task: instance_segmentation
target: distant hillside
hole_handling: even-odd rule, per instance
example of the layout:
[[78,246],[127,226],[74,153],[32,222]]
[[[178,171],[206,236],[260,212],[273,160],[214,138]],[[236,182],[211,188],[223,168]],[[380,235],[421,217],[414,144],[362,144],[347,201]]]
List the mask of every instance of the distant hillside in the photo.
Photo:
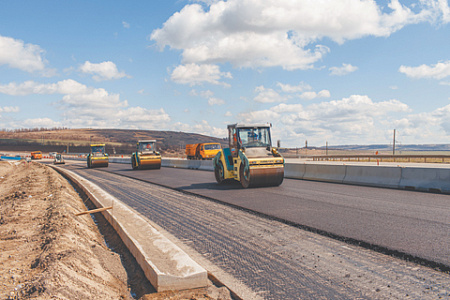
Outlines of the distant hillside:
[[72,153],[84,153],[89,152],[89,143],[106,143],[108,153],[124,154],[128,154],[135,150],[137,140],[146,140],[153,139],[157,141],[157,148],[164,152],[184,152],[185,144],[207,142],[220,142],[223,146],[227,145],[227,140],[194,133],[190,133],[170,131],[140,130],[108,129],[36,129],[32,130],[0,131],[0,150],[9,150],[25,151],[40,150],[46,152],[63,152],[68,150]]

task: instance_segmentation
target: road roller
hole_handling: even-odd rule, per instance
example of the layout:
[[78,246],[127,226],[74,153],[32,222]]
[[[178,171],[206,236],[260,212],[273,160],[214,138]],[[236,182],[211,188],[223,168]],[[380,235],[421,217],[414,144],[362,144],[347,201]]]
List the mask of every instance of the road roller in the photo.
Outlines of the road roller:
[[161,169],[161,157],[160,153],[156,151],[156,140],[141,140],[137,142],[137,151],[132,154],[131,159],[132,169],[136,170],[137,169]]
[[88,168],[101,167],[108,167],[109,159],[108,155],[105,151],[105,144],[91,144],[90,147],[90,152],[87,156],[87,166]]
[[260,124],[250,125],[237,123],[237,124],[228,125],[229,139],[229,148],[222,149],[213,159],[214,171],[216,180],[219,184],[225,181],[232,180],[238,180],[244,188],[262,186],[278,186],[283,182],[285,161],[277,149],[271,146],[271,136],[270,134],[271,124]]

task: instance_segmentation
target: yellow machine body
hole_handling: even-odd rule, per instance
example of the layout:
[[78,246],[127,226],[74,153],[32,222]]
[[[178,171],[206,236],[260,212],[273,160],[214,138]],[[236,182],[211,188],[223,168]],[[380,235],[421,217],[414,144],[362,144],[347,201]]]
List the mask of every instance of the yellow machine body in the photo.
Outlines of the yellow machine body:
[[105,153],[105,144],[91,144],[91,152],[88,154],[87,159],[87,164],[88,168],[103,167],[108,167],[109,163],[109,157],[107,153]]
[[[277,186],[281,184],[284,178],[284,167],[285,161],[283,157],[278,153],[277,149],[271,147],[270,142],[270,125],[249,125],[235,124],[228,126],[230,134],[230,148],[224,148],[215,156],[213,164],[214,164],[215,176],[218,183],[231,179],[239,181],[244,188],[260,186]],[[242,138],[245,133],[246,139]]]
[[156,140],[142,140],[137,142],[137,151],[132,154],[131,159],[132,169],[161,169],[161,157],[160,153],[156,151]]

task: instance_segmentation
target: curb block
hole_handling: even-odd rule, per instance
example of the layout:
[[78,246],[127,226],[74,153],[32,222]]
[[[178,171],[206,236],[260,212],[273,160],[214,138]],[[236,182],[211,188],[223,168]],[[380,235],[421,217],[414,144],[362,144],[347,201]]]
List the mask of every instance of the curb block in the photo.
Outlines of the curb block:
[[143,270],[146,276],[153,286],[158,292],[172,290],[181,290],[205,287],[208,285],[208,276],[207,271],[193,260],[180,248],[164,236],[144,219],[118,200],[97,186],[73,172],[51,166],[67,177],[84,191],[98,208],[113,206],[113,210],[103,211],[102,213],[119,235],[124,243],[136,259]]

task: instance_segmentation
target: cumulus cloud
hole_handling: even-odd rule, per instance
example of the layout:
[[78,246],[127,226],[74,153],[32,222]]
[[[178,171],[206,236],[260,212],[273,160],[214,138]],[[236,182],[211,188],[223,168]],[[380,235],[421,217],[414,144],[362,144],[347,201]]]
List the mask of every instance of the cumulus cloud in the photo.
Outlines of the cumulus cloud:
[[347,64],[343,63],[342,67],[333,67],[329,68],[330,72],[330,75],[339,76],[347,75],[348,74],[354,72],[358,69],[356,66],[352,66],[351,64]]
[[50,76],[54,74],[54,70],[46,69],[47,62],[42,55],[46,52],[37,45],[31,44],[27,44],[23,41],[9,37],[0,36],[0,65],[6,65],[10,67],[31,73],[36,72],[40,73],[45,76]]
[[47,118],[35,118],[33,119],[28,119],[23,121],[22,124],[23,127],[32,128],[41,128],[39,127],[47,128],[51,128],[60,127],[62,123],[51,120],[53,119]]
[[318,98],[328,98],[332,96],[328,90],[321,90],[321,91],[317,93],[313,91],[310,91],[302,93],[299,97],[302,99],[310,100]]
[[265,88],[264,86],[259,86],[255,88],[255,92],[258,92],[257,96],[255,96],[253,100],[256,102],[263,103],[267,103],[282,102],[286,100],[286,97],[281,96],[279,93],[274,90],[269,88]]
[[192,125],[184,123],[178,122],[175,123],[171,126],[172,130],[176,131],[193,132],[200,134],[218,137],[225,137],[229,134],[228,133],[226,126],[218,128],[209,124],[206,120],[202,120],[202,121],[196,123]]
[[184,64],[213,64],[229,62],[237,67],[247,67],[251,68],[279,66],[287,70],[309,69],[330,50],[319,43],[321,39],[328,38],[338,43],[367,36],[386,37],[407,25],[426,21],[435,22],[438,16],[448,16],[448,6],[441,0],[438,6],[438,1],[420,1],[413,10],[396,0],[389,1],[386,9],[381,7],[374,1],[357,0],[311,1],[302,0],[292,1],[269,0],[265,1],[249,0],[231,0],[227,1],[203,1],[204,5],[194,3],[186,6],[167,20],[162,27],[153,31],[149,37],[162,49],[167,48],[182,50],[182,60]]
[[409,77],[414,78],[425,78],[442,79],[450,76],[450,61],[446,61],[444,62],[440,62],[434,65],[429,66],[424,64],[417,67],[400,66],[399,72],[403,73]]
[[221,81],[224,78],[232,78],[231,73],[227,72],[221,72],[219,66],[210,64],[204,64],[200,65],[191,63],[191,64],[177,66],[172,72],[171,76],[171,80],[178,83],[185,84],[189,84],[190,86],[199,85],[206,83],[217,85],[221,85],[227,87],[231,86],[230,85]]
[[311,90],[312,88],[310,85],[303,82],[301,82],[297,85],[294,86],[289,84],[284,84],[279,82],[278,81],[277,86],[279,86],[283,92],[290,93],[300,92],[307,91]]
[[217,105],[221,105],[225,104],[225,101],[216,97],[214,97],[214,93],[210,90],[207,90],[198,92],[198,91],[194,89],[190,91],[190,95],[193,96],[200,96],[200,97],[208,99],[208,105],[211,106]]
[[19,107],[15,106],[6,106],[4,107],[0,107],[0,113],[4,112],[5,113],[15,113],[20,111]]
[[92,63],[87,60],[84,64],[79,67],[80,72],[88,74],[92,74],[95,81],[101,81],[118,79],[126,77],[131,77],[123,72],[119,72],[116,65],[112,61],[108,61],[100,63]]
[[208,103],[210,106],[217,105],[221,105],[225,104],[225,101],[221,99],[213,97],[212,97],[208,99]]
[[318,92],[312,91],[312,87],[308,84],[304,82],[300,82],[298,85],[294,85],[286,84],[278,82],[277,85],[279,87],[279,91],[269,88],[263,86],[259,86],[255,88],[256,95],[253,100],[259,103],[267,103],[286,102],[293,98],[297,97],[301,99],[308,100],[319,98],[328,98],[332,96],[328,90],[322,90]]
[[350,142],[376,141],[385,142],[385,129],[392,129],[396,114],[407,114],[412,111],[407,105],[395,99],[387,101],[376,102],[364,95],[354,95],[340,100],[325,101],[308,105],[281,103],[264,110],[241,113],[237,116],[240,122],[273,122],[274,128],[282,128],[282,130],[275,131],[278,139],[283,140],[285,145],[300,145],[307,138],[310,144],[321,145],[324,141],[319,140],[329,137],[335,140],[335,144],[344,144]]
[[[43,84],[32,81],[28,81],[20,84],[12,83],[5,85],[0,85],[0,93],[16,96],[23,96],[33,94],[59,94],[63,95],[61,100],[54,104],[62,112],[66,119],[65,126],[77,127],[130,128],[150,128],[161,127],[171,120],[169,116],[163,109],[149,109],[138,107],[130,107],[127,101],[122,101],[119,94],[109,94],[105,89],[89,87],[71,79],[69,79],[50,84]],[[33,124],[50,122],[45,119],[35,119]]]

